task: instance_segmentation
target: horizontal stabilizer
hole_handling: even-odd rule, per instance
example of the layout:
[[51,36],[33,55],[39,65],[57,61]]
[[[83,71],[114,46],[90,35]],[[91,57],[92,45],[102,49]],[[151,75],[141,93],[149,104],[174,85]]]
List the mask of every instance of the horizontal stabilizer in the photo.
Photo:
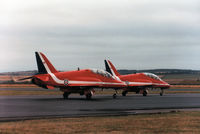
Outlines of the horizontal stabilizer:
[[19,79],[18,80],[20,81],[30,79],[34,78],[31,76],[32,77],[27,77]]

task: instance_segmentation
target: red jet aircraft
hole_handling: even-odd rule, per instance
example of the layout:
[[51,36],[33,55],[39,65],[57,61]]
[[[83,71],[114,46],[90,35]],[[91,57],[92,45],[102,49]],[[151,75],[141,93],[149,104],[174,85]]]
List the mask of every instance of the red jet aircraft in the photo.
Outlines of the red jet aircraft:
[[161,89],[160,96],[162,96],[164,92],[164,89],[168,89],[170,86],[169,84],[160,79],[157,75],[150,73],[140,73],[124,75],[120,75],[119,73],[111,62],[112,61],[106,60],[105,59],[105,63],[106,71],[113,75],[115,78],[116,79],[120,80],[126,83],[128,87],[123,89],[122,95],[125,96],[129,92],[143,93],[143,96],[146,96],[148,92],[147,88],[159,88]]
[[[38,70],[38,74],[34,75],[31,77],[20,79],[22,80],[27,79],[31,79],[32,83],[37,85],[43,88],[48,89],[60,88],[60,90],[64,92],[63,95],[64,99],[67,99],[70,94],[73,93],[78,93],[81,95],[85,95],[87,100],[88,99],[92,99],[91,98],[94,93],[94,88],[112,88],[116,89],[126,87],[127,85],[123,82],[120,80],[115,79],[111,74],[103,70],[91,69],[78,70],[74,71],[62,72],[57,71],[43,53],[39,52],[35,52],[37,62]],[[116,94],[112,95],[116,97]]]

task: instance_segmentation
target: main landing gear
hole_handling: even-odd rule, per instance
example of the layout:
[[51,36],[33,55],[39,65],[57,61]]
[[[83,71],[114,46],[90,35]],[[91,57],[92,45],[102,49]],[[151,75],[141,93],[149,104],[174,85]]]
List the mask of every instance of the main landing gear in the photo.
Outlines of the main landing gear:
[[115,90],[116,93],[113,94],[113,99],[116,99],[117,96],[117,90]]
[[160,96],[163,96],[164,92],[163,88],[162,90],[161,88]]
[[92,94],[90,93],[88,93],[85,95],[87,100],[91,100],[92,96]]
[[94,95],[95,90],[85,90],[84,93],[85,95],[87,100],[91,100],[92,98],[93,93]]
[[144,90],[143,92],[143,96],[147,96],[148,92],[147,94],[147,90]]
[[117,95],[115,92],[113,95],[113,99],[116,99]]
[[[93,90],[80,90],[82,91],[72,92],[68,91],[64,91],[63,95],[63,99],[68,99],[68,96],[72,93],[79,93],[81,95],[85,95],[87,100],[90,100],[92,97],[95,91]],[[62,89],[61,91],[63,91]]]
[[122,96],[127,96],[125,95],[129,92],[127,91],[123,91],[122,94]]
[[70,93],[66,92],[63,93],[63,98],[66,99],[68,99],[68,97]]
[[[93,93],[89,92],[85,94],[87,100],[90,100],[92,98],[92,94]],[[71,94],[67,92],[64,92],[63,94],[63,98],[66,99],[68,99],[68,96]],[[82,95],[84,94],[79,94]]]

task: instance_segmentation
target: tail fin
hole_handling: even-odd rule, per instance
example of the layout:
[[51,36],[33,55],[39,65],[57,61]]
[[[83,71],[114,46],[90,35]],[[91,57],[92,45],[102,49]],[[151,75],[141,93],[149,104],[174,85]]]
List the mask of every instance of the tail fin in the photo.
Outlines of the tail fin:
[[119,73],[111,62],[112,61],[106,60],[105,61],[105,65],[107,73],[108,72],[114,76],[120,76],[120,73]]
[[35,52],[36,58],[38,69],[38,73],[41,74],[54,73],[58,72],[51,63],[46,57],[43,53],[39,52]]

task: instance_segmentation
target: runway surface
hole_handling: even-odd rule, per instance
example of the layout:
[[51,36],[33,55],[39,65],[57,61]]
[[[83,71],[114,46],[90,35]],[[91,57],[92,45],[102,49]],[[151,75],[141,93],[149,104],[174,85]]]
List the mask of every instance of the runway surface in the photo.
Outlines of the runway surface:
[[125,97],[119,95],[116,100],[112,98],[112,95],[99,95],[93,96],[93,100],[86,100],[85,96],[71,95],[69,99],[67,100],[62,99],[62,96],[58,95],[44,95],[30,96],[32,95],[26,96],[0,96],[0,121],[16,119],[28,119],[48,117],[70,117],[85,116],[108,115],[121,115],[141,113],[147,113],[162,112],[174,110],[182,110],[184,109],[189,110],[193,109],[200,110],[200,94],[165,94],[164,96],[160,96],[157,94],[149,94],[148,96],[144,97],[140,94],[136,95],[129,95]]

